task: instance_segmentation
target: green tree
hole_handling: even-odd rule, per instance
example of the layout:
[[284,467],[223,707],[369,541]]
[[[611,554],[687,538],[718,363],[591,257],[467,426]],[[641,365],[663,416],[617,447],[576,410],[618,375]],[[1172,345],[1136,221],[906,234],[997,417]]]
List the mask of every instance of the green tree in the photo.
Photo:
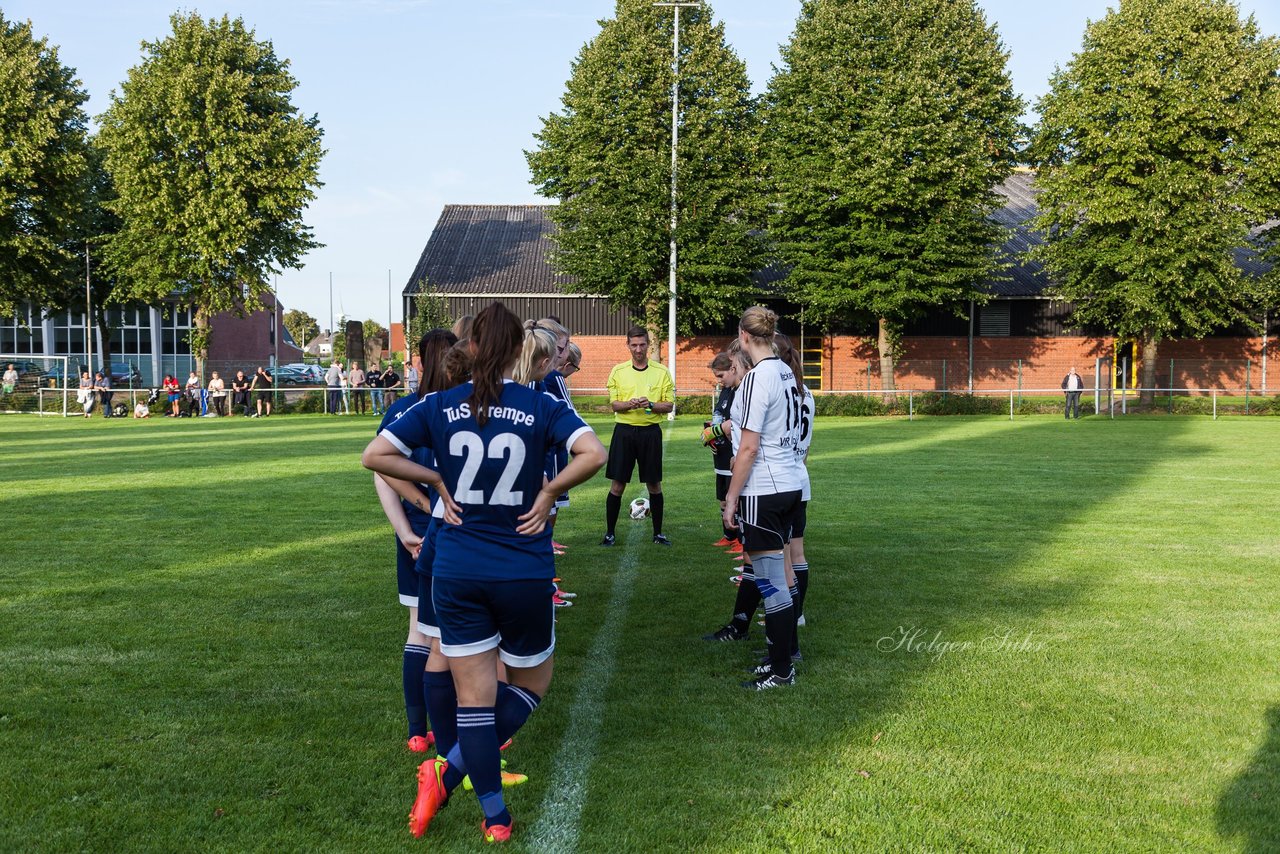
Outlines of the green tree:
[[31,24],[7,21],[0,13],[0,312],[11,314],[19,301],[28,301],[43,306],[63,303],[69,290],[83,280],[83,221],[87,155],[86,117],[81,107],[88,98],[72,69],[60,63],[57,48],[33,36]]
[[373,319],[367,319],[362,324],[364,337],[367,345],[367,343],[373,340],[382,340],[384,341],[388,339],[388,329]]
[[771,198],[770,235],[789,271],[788,289],[817,323],[877,321],[883,388],[893,389],[893,357],[902,324],[938,306],[960,311],[970,299],[984,300],[983,282],[996,270],[1000,231],[987,217],[1001,203],[993,189],[1014,167],[1022,101],[1014,94],[1001,41],[972,0],[806,0],[766,96],[764,144]]
[[1075,304],[1076,319],[1102,325],[1141,346],[1143,388],[1155,387],[1157,343],[1170,335],[1200,337],[1243,320],[1247,286],[1232,254],[1246,243],[1250,222],[1275,211],[1260,156],[1268,144],[1258,130],[1273,126],[1280,47],[1274,38],[1261,38],[1253,19],[1241,20],[1235,5],[1227,0],[1124,0],[1087,29],[1080,52],[1052,77],[1050,91],[1040,102],[1041,119],[1031,151],[1039,169],[1039,227],[1047,237],[1039,254],[1062,296]]
[[302,310],[294,309],[286,312],[283,316],[283,323],[296,344],[300,347],[305,348],[308,342],[318,336],[320,331],[317,319]]
[[411,322],[412,334],[406,327],[406,345],[412,350],[416,343],[413,336],[420,337],[428,331],[437,328],[450,328],[453,322],[449,312],[447,300],[443,294],[431,291],[427,282],[424,278],[419,281],[412,305]]
[[119,197],[110,206],[121,217],[121,227],[105,244],[107,263],[120,277],[124,296],[150,302],[173,296],[194,309],[192,348],[203,371],[213,313],[261,309],[261,296],[271,290],[271,276],[284,268],[301,268],[304,253],[318,246],[302,216],[317,187],[322,134],[317,117],[303,117],[290,101],[297,83],[269,42],[257,40],[241,19],[204,20],[193,13],[171,17],[172,33],[161,40],[145,43],[143,63],[133,68],[104,115],[99,139]]
[[[601,32],[579,52],[563,100],[563,110],[544,119],[536,151],[525,152],[539,193],[560,202],[549,214],[556,225],[554,265],[575,280],[569,287],[579,292],[608,296],[614,307],[629,306],[649,329],[665,329],[669,276],[673,14],[670,8],[654,8],[650,0],[618,0],[614,19],[603,20]],[[752,300],[751,275],[765,264],[762,244],[752,229],[758,222],[751,209],[760,202],[754,177],[757,119],[744,64],[726,44],[723,25],[714,23],[710,7],[681,10],[678,231],[678,314],[681,333],[719,324]]]

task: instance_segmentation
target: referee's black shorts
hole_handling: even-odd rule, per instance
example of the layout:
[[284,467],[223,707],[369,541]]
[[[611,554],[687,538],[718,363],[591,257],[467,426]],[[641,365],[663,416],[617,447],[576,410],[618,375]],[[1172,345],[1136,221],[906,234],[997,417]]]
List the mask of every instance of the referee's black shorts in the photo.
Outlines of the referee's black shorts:
[[629,483],[634,469],[638,463],[640,480],[644,484],[660,483],[662,479],[662,431],[659,425],[636,426],[618,423],[615,427],[610,445],[606,473],[608,480]]

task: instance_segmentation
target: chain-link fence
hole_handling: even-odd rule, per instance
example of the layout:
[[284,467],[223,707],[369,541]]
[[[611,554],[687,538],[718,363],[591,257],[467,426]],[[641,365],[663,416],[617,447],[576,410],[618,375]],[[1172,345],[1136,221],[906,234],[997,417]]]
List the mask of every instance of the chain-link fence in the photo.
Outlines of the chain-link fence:
[[[1096,357],[1085,361],[1057,358],[993,360],[941,359],[935,360],[903,358],[893,362],[892,385],[884,379],[878,359],[857,363],[853,371],[836,377],[831,392],[881,391],[889,387],[903,391],[980,392],[1013,390],[1027,392],[1059,389],[1073,366],[1082,377],[1086,388],[1135,389],[1144,381],[1142,366],[1133,360]],[[1207,396],[1212,389],[1246,391],[1259,395],[1273,395],[1280,391],[1276,382],[1268,380],[1266,364],[1249,360],[1205,360],[1171,359],[1157,361],[1152,388],[1181,391],[1184,396]]]

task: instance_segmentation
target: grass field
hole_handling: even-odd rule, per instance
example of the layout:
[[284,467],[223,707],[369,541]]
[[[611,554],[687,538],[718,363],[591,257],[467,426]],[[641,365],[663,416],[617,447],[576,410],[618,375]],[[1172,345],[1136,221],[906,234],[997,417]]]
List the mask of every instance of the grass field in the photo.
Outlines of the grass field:
[[[600,477],[576,491],[556,537],[571,547],[559,566],[577,604],[559,614],[556,682],[508,756],[531,782],[509,793],[518,850],[647,851],[1062,851],[1280,851],[1280,495],[1280,434],[1270,421],[1165,418],[819,420],[811,460],[814,488],[807,539],[812,581],[798,686],[758,696],[737,687],[759,642],[711,645],[698,639],[729,617],[731,560],[709,544],[719,536],[708,460],[691,418],[670,429],[667,457],[668,551],[651,545],[647,523],[621,523],[618,548],[598,548],[605,484]],[[395,598],[392,541],[357,455],[372,434],[373,420],[298,416],[262,420],[115,422],[9,417],[0,427],[0,851],[464,851],[479,848],[478,805],[459,797],[417,842],[404,829],[416,762],[404,749],[399,657],[407,619]]]

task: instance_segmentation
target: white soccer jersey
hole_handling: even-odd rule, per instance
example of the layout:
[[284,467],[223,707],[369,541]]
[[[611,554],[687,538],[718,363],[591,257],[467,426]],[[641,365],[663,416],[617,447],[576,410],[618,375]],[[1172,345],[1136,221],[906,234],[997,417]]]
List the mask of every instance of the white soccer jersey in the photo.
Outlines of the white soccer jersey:
[[811,391],[806,387],[803,393],[803,398],[801,406],[801,430],[796,450],[797,458],[802,484],[802,501],[809,501],[811,496],[810,491],[810,480],[807,468],[807,456],[812,439],[814,416],[816,410],[814,398]]
[[742,495],[769,495],[801,490],[803,485],[797,453],[802,424],[801,393],[796,387],[793,372],[775,356],[761,360],[746,374],[736,393],[731,412],[734,451],[741,447],[741,432],[746,429],[760,434],[760,447]]

